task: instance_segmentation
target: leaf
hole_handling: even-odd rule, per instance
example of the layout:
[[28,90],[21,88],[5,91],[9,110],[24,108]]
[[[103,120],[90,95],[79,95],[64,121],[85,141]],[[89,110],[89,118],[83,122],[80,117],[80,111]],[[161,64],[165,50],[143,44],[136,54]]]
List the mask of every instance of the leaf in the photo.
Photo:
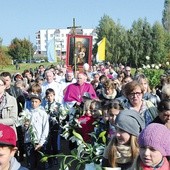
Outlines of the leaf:
[[102,138],[103,143],[105,144],[106,142],[106,137],[104,135]]
[[39,161],[44,162],[48,162],[48,158],[49,157],[45,156]]
[[81,135],[74,130],[72,131],[74,132],[72,132],[75,137],[82,141],[84,141]]
[[45,155],[43,152],[39,151],[38,151],[41,155],[43,158]]
[[106,136],[106,131],[104,131],[99,134],[99,138],[102,138],[103,143],[105,144],[106,142],[106,138],[105,134]]
[[106,133],[106,131],[104,131],[100,133],[99,136],[99,137],[103,137]]
[[76,149],[72,149],[74,150],[71,150],[71,154],[74,156],[78,155],[77,154],[77,150]]

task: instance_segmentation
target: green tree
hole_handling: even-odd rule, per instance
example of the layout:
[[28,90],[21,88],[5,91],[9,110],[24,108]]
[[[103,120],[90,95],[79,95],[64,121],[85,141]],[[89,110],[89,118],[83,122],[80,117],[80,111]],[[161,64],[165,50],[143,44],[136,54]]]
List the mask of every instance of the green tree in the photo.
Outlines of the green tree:
[[145,57],[151,55],[152,47],[152,29],[151,25],[147,22],[146,17],[144,20],[140,18],[136,21],[133,22],[132,27],[128,32],[128,34],[130,45],[130,57],[128,60],[132,65],[136,67],[140,67],[142,64],[146,62]]
[[[93,50],[93,54],[96,54],[97,50],[97,43],[104,37],[106,37],[106,60],[110,61],[113,63],[119,63],[131,65],[133,67],[140,67],[147,62],[148,64],[152,64],[165,63],[166,61],[170,61],[170,33],[164,29],[162,25],[158,22],[155,22],[152,27],[150,23],[148,23],[146,18],[144,19],[139,18],[138,20],[133,22],[131,29],[127,30],[123,27],[122,27],[120,23],[115,23],[108,15],[104,15],[99,22],[97,29],[98,38],[94,49]],[[146,61],[146,56],[150,57],[150,61]],[[165,4],[170,2],[170,0],[165,2]]]
[[129,55],[130,54],[129,49],[129,45],[127,33],[124,27],[123,28],[119,22],[116,24],[109,16],[105,15],[104,15],[99,22],[99,24],[97,28],[98,37],[96,45],[93,52],[97,53],[97,43],[104,37],[106,37],[106,60],[115,63],[125,63],[127,62],[127,58]]
[[16,38],[14,39],[13,39],[9,47],[9,55],[13,58],[11,59],[22,60],[28,60],[30,59],[30,55],[33,56],[34,50],[33,45],[29,40],[25,39],[21,40],[21,39]]
[[2,46],[3,39],[0,37],[0,46]]
[[108,56],[108,60],[115,63],[126,63],[127,61],[127,59],[129,55],[129,44],[128,39],[127,32],[124,27],[122,27],[120,23],[117,23],[113,29],[111,29],[109,37],[109,47],[108,47],[110,55],[110,59]]
[[0,65],[1,69],[2,69],[7,66],[11,64],[11,59],[10,58],[6,53],[3,47],[0,47],[0,62],[1,60]]
[[152,40],[153,45],[152,54],[150,55],[150,59],[152,63],[163,63],[167,60],[166,59],[167,54],[165,49],[166,39],[166,34],[167,36],[166,32],[165,32],[163,27],[160,23],[156,22],[153,26],[152,28],[153,32],[153,42]]
[[[170,63],[170,33],[166,32],[165,33],[165,49],[166,61],[169,61]],[[164,63],[165,63],[165,62],[164,61]]]
[[168,32],[170,32],[170,0],[165,0],[164,4],[164,8],[162,22],[164,29]]
[[140,63],[141,56],[143,53],[143,45],[142,40],[143,24],[143,20],[141,19],[137,20],[139,21],[135,21],[133,22],[131,30],[129,32],[130,49],[131,58],[130,56],[129,61],[129,62],[133,64],[135,67],[139,67],[137,66],[141,64]]
[[98,37],[96,43],[94,47],[93,52],[95,55],[97,52],[97,43],[101,41],[104,38],[102,37],[106,37],[106,61],[109,58],[113,57],[112,56],[111,52],[109,50],[110,45],[111,47],[110,41],[110,37],[112,34],[115,27],[115,23],[114,22],[108,15],[104,15],[99,22],[99,24],[96,30],[97,30]]
[[129,48],[129,44],[127,32],[123,26],[122,27],[120,23],[119,22],[116,26],[114,38],[114,42],[111,42],[115,44],[114,52],[113,50],[112,52],[113,56],[113,60],[115,60],[115,63],[122,63],[127,64],[127,60],[130,54]]

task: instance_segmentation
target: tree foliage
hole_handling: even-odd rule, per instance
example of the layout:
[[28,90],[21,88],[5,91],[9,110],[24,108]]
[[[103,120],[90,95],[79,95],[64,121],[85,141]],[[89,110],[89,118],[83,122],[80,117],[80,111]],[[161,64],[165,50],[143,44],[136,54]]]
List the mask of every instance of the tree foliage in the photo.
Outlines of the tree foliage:
[[129,59],[130,63],[131,63],[136,67],[137,67],[145,62],[145,56],[151,55],[152,41],[152,35],[151,37],[152,32],[150,24],[146,20],[138,19],[138,21],[134,21],[134,24],[133,22],[132,27],[129,32],[130,51],[131,57]]
[[20,60],[26,60],[30,59],[30,55],[33,56],[34,50],[33,45],[29,40],[25,39],[21,40],[21,39],[16,38],[14,39],[13,39],[9,47],[9,55],[13,58],[11,59]]
[[150,56],[151,57],[151,61],[154,63],[164,63],[166,61],[168,53],[166,53],[166,47],[167,49],[166,42],[166,36],[165,36],[166,34],[162,26],[163,25],[160,25],[157,21],[153,26],[152,31],[153,29],[153,39],[152,43],[153,45],[152,52]]
[[4,49],[4,47],[3,49],[0,45],[0,62],[1,60],[0,65],[1,69],[2,69],[7,66],[11,64],[11,59],[10,58],[6,53]]
[[115,27],[115,23],[114,22],[109,16],[105,15],[101,18],[101,19],[99,23],[99,25],[96,30],[97,30],[98,38],[95,46],[94,47],[93,53],[96,54],[97,52],[97,43],[101,41],[104,38],[102,37],[106,37],[106,56],[109,58],[111,58],[111,53],[110,49],[111,43],[110,45],[110,40],[112,36],[114,31],[113,31]]
[[170,32],[170,0],[165,0],[164,4],[164,8],[162,22],[164,29],[168,32]]
[[119,23],[115,23],[108,15],[104,15],[101,19],[97,28],[98,38],[94,51],[97,52],[97,43],[104,37],[106,37],[106,60],[112,63],[117,63],[117,64],[121,63],[126,65],[130,65],[133,67],[140,67],[146,63],[146,56],[150,56],[150,60],[148,64],[162,64],[170,59],[170,35],[159,22],[156,22],[152,25],[148,23],[146,18],[142,19],[140,18],[136,21],[134,21],[131,28],[127,30]]

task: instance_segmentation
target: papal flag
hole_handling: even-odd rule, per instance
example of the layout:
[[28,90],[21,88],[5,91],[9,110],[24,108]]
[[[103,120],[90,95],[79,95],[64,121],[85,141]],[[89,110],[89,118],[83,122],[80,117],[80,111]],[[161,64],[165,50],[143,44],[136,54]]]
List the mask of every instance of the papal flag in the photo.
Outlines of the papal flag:
[[106,38],[105,37],[96,45],[98,45],[98,49],[96,58],[97,62],[100,62],[105,60],[105,50],[106,42]]
[[48,41],[47,48],[47,56],[48,62],[56,62],[56,57],[55,46],[55,42],[53,37],[52,39]]

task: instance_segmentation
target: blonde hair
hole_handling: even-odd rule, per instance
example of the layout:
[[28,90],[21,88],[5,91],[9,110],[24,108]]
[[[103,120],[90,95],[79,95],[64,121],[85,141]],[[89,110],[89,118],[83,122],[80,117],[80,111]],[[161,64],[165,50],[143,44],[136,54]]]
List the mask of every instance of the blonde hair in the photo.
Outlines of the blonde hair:
[[[108,146],[108,160],[111,166],[112,167],[116,167],[117,165],[116,160],[117,162],[117,140],[115,136],[109,143]],[[131,145],[132,161],[139,155],[139,146],[137,141],[137,137],[133,135],[131,135],[130,140],[130,145],[129,143],[130,147]]]
[[92,101],[91,99],[87,99],[84,104],[83,109],[83,116],[86,112],[86,111],[90,110],[90,108]]
[[149,81],[147,77],[143,74],[138,75],[135,79],[137,82],[141,83],[142,79],[146,81],[148,85],[147,92],[151,92]]
[[29,89],[28,90],[29,93],[40,94],[42,91],[41,86],[37,83],[33,83]]

